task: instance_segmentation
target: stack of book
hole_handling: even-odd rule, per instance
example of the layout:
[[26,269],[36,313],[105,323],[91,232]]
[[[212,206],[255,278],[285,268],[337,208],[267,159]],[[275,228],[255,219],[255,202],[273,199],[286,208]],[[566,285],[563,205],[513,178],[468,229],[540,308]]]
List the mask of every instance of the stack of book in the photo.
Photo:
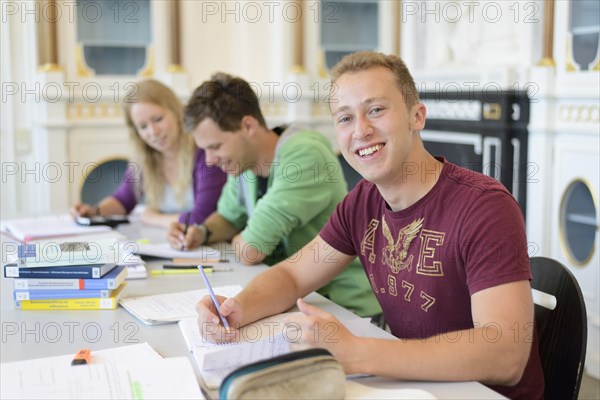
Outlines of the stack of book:
[[27,310],[88,310],[115,309],[125,286],[128,269],[126,265],[118,265],[123,263],[119,245],[113,241],[106,242],[67,241],[63,242],[19,244],[15,262],[4,265],[4,277],[14,279],[14,297],[16,308]]

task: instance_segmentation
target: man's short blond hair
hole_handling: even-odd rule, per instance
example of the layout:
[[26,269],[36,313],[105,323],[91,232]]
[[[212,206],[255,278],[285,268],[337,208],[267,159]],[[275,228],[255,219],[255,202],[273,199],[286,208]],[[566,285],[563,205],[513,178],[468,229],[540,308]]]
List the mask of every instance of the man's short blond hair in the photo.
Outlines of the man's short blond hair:
[[[348,55],[341,59],[333,68],[331,72],[333,85],[343,75],[347,73],[359,72],[373,68],[380,67],[386,68],[390,70],[394,76],[397,84],[403,96],[404,101],[408,110],[413,106],[420,102],[416,85],[413,78],[405,64],[400,58],[394,55],[388,55],[371,51],[359,51]],[[332,85],[333,89],[336,86]]]

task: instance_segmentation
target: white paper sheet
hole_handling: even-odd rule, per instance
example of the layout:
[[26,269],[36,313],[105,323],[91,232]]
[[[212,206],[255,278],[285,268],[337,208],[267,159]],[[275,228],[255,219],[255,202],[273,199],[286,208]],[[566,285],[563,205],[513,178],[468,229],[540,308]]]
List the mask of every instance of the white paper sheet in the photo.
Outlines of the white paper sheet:
[[185,398],[196,399],[203,398],[191,365],[186,357],[164,359],[147,344],[147,343],[92,352],[92,362],[88,365],[70,366],[74,354],[55,357],[22,361],[2,364],[0,369],[2,385],[0,398],[31,399],[136,399]]
[[[176,322],[185,318],[195,317],[197,314],[195,310],[196,303],[203,297],[209,294],[206,289],[200,289],[198,290],[153,295],[136,297],[130,296],[121,299],[120,304],[128,311],[145,323],[150,325],[164,323]],[[234,296],[242,290],[242,287],[238,285],[213,287],[216,294],[228,297]]]
[[148,244],[128,242],[126,246],[126,250],[134,252],[136,254],[168,259],[173,258],[189,258],[206,260],[207,261],[221,258],[221,254],[219,250],[215,248],[206,246],[202,246],[196,249],[187,251],[182,251],[174,249],[167,243]]
[[409,399],[413,400],[422,399],[435,399],[435,397],[429,392],[419,389],[410,389],[406,388],[392,389],[383,389],[371,387],[354,381],[346,381],[346,400],[376,400],[385,399],[394,400]]
[[29,241],[38,239],[55,237],[76,235],[110,231],[112,229],[107,226],[84,226],[78,225],[70,215],[65,214],[49,216],[8,220],[2,221],[1,229],[17,239],[23,241]]

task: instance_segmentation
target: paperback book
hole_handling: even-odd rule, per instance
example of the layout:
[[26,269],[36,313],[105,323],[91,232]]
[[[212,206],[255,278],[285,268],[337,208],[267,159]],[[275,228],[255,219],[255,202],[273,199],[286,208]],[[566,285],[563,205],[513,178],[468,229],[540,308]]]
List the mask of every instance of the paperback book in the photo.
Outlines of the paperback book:
[[7,278],[56,278],[61,279],[65,278],[78,279],[99,279],[117,267],[117,264],[111,263],[106,264],[84,265],[71,265],[65,266],[21,268],[16,264],[8,264],[4,266],[4,276]]
[[67,278],[63,279],[47,278],[15,278],[13,281],[15,290],[80,290],[103,289],[112,290],[117,288],[120,284],[124,282],[128,275],[129,268],[123,265],[115,268],[101,278],[93,279],[73,279]]
[[28,310],[94,310],[115,309],[117,306],[124,288],[127,284],[127,282],[123,282],[116,290],[112,291],[110,297],[106,298],[96,297],[98,298],[82,298],[62,299],[40,300],[21,300],[15,301],[15,306],[17,309]]
[[107,298],[111,296],[112,290],[102,289],[74,290],[69,289],[61,290],[32,289],[28,290],[24,290],[14,289],[14,300],[41,300],[64,299],[93,298]]
[[22,268],[48,267],[78,265],[92,265],[112,263],[119,264],[126,263],[127,256],[118,242],[114,239],[102,240],[83,240],[74,238],[70,240],[50,241],[46,242],[24,243],[18,246],[15,262]]

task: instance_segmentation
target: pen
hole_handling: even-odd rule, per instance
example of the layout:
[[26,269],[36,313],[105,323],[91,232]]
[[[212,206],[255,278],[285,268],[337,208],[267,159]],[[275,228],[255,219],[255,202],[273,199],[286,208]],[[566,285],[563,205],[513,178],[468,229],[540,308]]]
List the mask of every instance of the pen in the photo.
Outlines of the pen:
[[[183,234],[184,238],[184,242],[185,241],[185,237],[187,233],[189,225],[191,215],[192,214],[188,212],[186,215],[186,219],[185,226]],[[181,249],[179,250],[183,251],[184,249],[184,245],[182,242]]]
[[[198,274],[199,270],[196,268],[194,269],[160,269],[152,270],[149,272],[153,275],[167,275],[188,274]],[[212,273],[213,269],[212,268],[204,270],[208,273]]]
[[172,261],[173,264],[181,263],[186,264],[199,264],[206,263],[227,262],[230,260],[225,259],[209,258],[211,259],[197,258],[173,258]]
[[207,276],[202,265],[198,265],[198,270],[199,270],[201,274],[210,296],[212,300],[218,314],[226,330],[229,331],[230,327],[226,319],[221,313],[219,309],[219,304],[214,293]]
[[[197,264],[164,264],[162,269],[170,269],[179,270],[179,269],[183,270],[187,269],[196,270],[197,268]],[[214,266],[210,265],[202,265],[202,266],[205,271],[208,270],[212,270]]]

